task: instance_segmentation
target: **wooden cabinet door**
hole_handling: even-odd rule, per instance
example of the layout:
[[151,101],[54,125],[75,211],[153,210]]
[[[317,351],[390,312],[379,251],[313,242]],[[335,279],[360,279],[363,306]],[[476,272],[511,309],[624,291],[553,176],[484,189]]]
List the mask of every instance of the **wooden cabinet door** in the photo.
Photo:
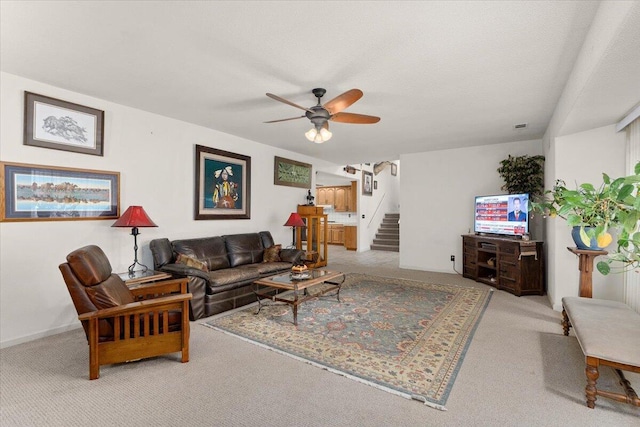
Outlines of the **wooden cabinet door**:
[[326,189],[325,187],[321,187],[316,190],[316,204],[319,205],[325,205],[327,204],[326,200],[327,198],[326,193],[327,195]]
[[326,187],[325,190],[326,190],[326,194],[325,203],[322,203],[328,205],[335,206],[335,188],[331,187]]
[[334,225],[335,226],[331,226],[331,239],[330,243],[335,244],[344,244],[344,227],[341,225],[338,226]]
[[348,202],[348,209],[347,207],[348,212],[357,212],[357,206],[358,188],[357,181],[352,181],[349,193]]
[[335,210],[338,212],[347,212],[347,195],[348,193],[346,189],[350,187],[335,187],[334,192],[335,200],[334,198],[335,204]]
[[344,226],[344,245],[347,250],[357,250],[357,226]]

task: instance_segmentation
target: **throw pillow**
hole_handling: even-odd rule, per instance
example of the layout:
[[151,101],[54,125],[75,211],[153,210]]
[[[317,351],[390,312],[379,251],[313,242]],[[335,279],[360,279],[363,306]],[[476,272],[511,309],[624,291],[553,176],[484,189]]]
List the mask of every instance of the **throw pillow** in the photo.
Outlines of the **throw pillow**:
[[188,256],[183,254],[178,254],[176,259],[176,263],[181,264],[198,269],[203,271],[208,272],[208,268],[206,263],[194,258]]
[[281,250],[281,244],[277,244],[279,245],[274,245],[264,250],[263,262],[277,262],[281,261],[279,254]]

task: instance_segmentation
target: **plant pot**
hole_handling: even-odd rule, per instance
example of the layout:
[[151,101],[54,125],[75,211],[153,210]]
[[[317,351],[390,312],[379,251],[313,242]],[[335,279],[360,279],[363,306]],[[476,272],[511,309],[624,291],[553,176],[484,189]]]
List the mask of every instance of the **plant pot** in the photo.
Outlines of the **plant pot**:
[[[595,237],[592,237],[588,246],[583,242],[580,236],[580,226],[575,226],[572,230],[571,235],[578,249],[589,250],[603,250],[604,247],[599,246]],[[586,233],[594,227],[584,227]]]

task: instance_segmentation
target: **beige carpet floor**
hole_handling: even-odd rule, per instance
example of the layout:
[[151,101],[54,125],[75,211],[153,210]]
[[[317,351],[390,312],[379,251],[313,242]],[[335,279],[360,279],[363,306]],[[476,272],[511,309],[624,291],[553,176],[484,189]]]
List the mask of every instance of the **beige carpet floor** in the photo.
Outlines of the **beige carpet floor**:
[[[305,426],[640,426],[640,409],[599,397],[595,410],[588,409],[584,403],[584,357],[575,338],[562,336],[559,313],[552,310],[546,296],[518,297],[496,290],[477,329],[448,400],[447,411],[439,411],[262,348],[192,322],[191,361],[182,365],[177,354],[138,362],[102,367],[100,380],[88,381],[88,351],[83,332],[79,329],[0,350],[0,426],[17,426]],[[329,268],[390,277],[402,277],[434,283],[449,283],[467,286],[484,286],[455,274],[433,273],[398,269],[397,254],[373,253],[344,253],[332,246]],[[614,376],[603,368],[599,385],[616,388]],[[640,391],[640,375],[628,375],[635,389]]]

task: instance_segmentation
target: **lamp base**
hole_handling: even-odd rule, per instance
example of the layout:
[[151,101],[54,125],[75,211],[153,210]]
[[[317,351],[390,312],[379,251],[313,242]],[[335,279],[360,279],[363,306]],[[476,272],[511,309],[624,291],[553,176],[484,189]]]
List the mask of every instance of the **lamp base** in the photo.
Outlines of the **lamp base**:
[[137,259],[135,259],[133,264],[128,267],[128,273],[130,277],[134,277],[135,275],[135,266],[137,265],[141,267],[143,267],[143,269],[141,270],[143,273],[149,270],[150,269],[146,266],[138,262]]

